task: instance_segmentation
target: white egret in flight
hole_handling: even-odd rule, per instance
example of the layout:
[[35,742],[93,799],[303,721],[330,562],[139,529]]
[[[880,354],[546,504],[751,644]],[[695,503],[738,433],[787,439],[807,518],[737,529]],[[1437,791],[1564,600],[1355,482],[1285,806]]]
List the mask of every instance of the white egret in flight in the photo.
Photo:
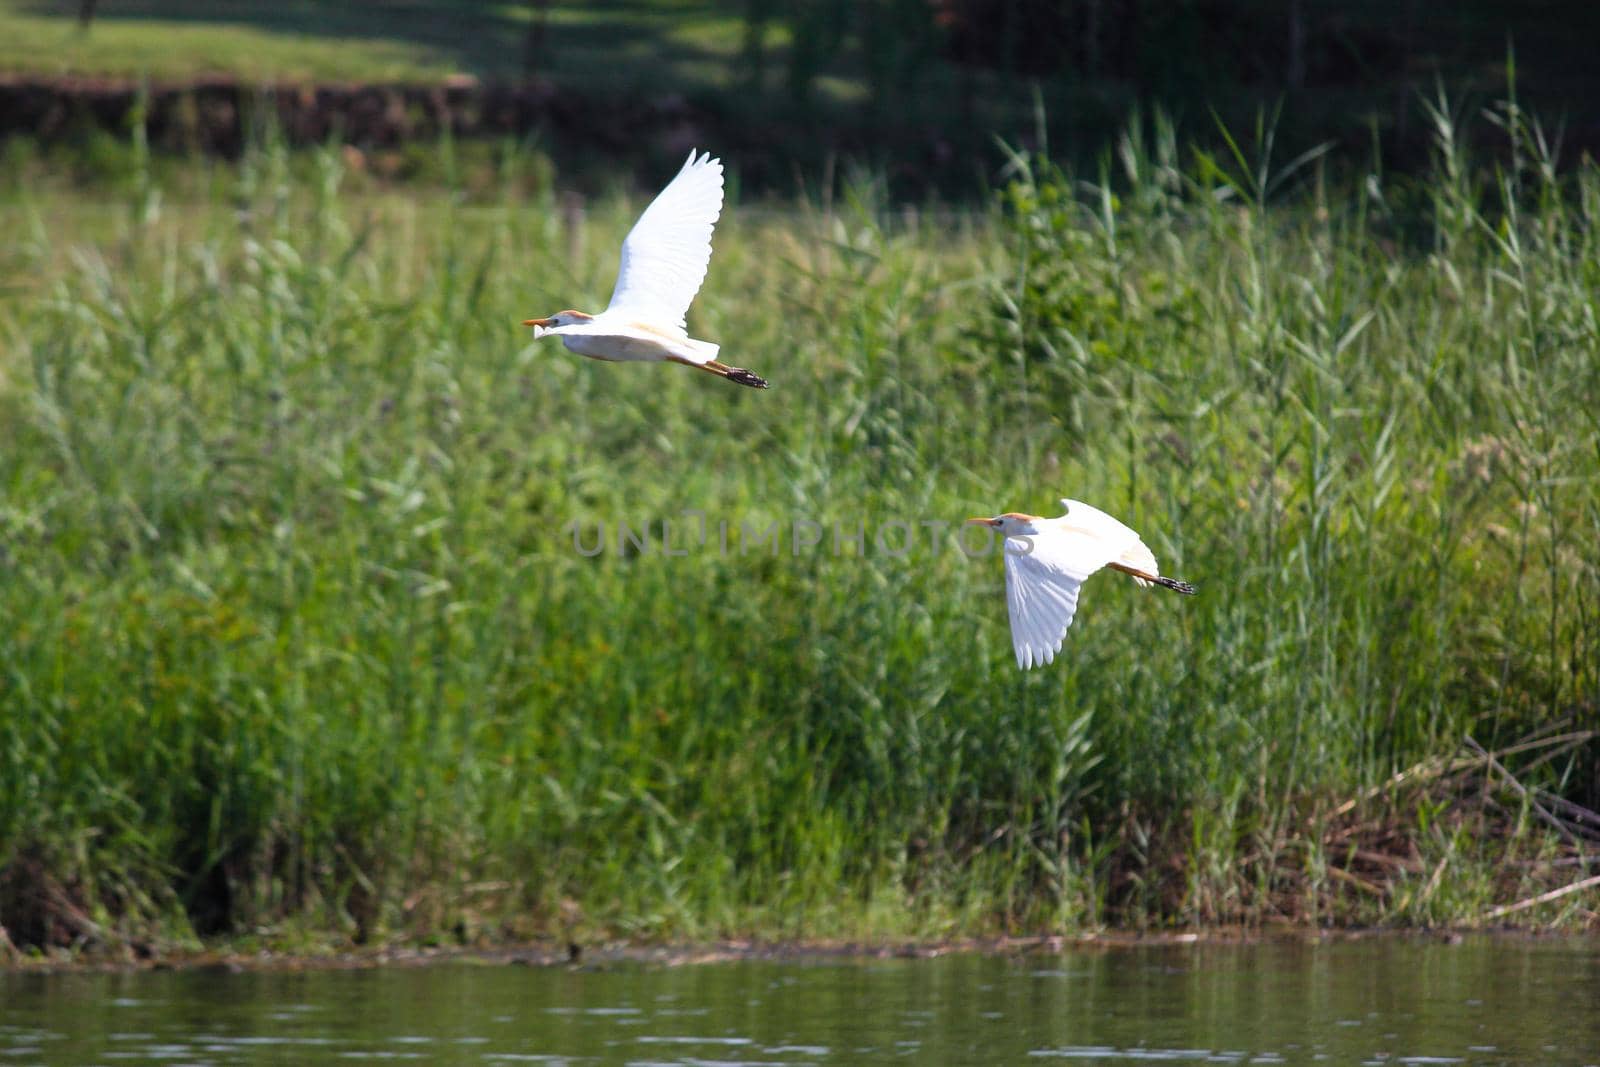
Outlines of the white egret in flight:
[[1007,597],[1013,646],[1020,668],[1049,663],[1060,649],[1076,611],[1080,585],[1103,566],[1124,572],[1142,586],[1157,585],[1186,594],[1195,594],[1194,587],[1183,581],[1160,576],[1156,559],[1137,533],[1115,518],[1087,504],[1067,498],[1061,501],[1068,513],[1055,519],[1017,513],[965,520],[968,524],[990,526],[1003,534]]
[[546,318],[527,319],[522,324],[533,328],[535,339],[557,335],[571,352],[606,361],[671,361],[699,368],[742,385],[765,389],[769,383],[750,371],[717,361],[719,345],[688,337],[684,315],[703,282],[711,253],[711,235],[723,201],[723,171],[720,160],[691,151],[685,165],[644,211],[622,244],[620,268],[611,299],[605,310],[595,315],[568,309]]

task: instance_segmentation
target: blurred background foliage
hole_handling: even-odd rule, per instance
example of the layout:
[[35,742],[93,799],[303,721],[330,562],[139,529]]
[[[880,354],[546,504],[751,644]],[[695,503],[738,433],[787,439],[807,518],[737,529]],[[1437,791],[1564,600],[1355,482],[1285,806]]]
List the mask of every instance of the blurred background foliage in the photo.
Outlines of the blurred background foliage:
[[[691,141],[713,141],[742,159],[746,183],[788,191],[832,156],[842,155],[881,170],[897,193],[917,196],[931,188],[972,193],[988,180],[980,164],[996,136],[1061,157],[1089,161],[1120,131],[1133,110],[1162,109],[1190,139],[1212,139],[1215,115],[1230,129],[1247,127],[1260,110],[1285,109],[1279,143],[1291,153],[1330,139],[1363,152],[1379,145],[1390,167],[1425,166],[1430,126],[1423,104],[1441,83],[1469,110],[1504,94],[1513,64],[1520,98],[1560,134],[1568,161],[1600,144],[1600,98],[1589,50],[1600,34],[1600,6],[1580,0],[1424,2],[1417,0],[968,0],[604,0],[583,4],[412,0],[402,3],[151,0],[0,0],[0,71],[18,75],[148,78],[168,82],[225,77],[249,86],[474,80],[478,84],[539,84],[555,95],[499,132],[537,136],[569,176],[582,179],[597,157],[633,165],[683,153]],[[653,124],[628,125],[640,107],[665,112]]]

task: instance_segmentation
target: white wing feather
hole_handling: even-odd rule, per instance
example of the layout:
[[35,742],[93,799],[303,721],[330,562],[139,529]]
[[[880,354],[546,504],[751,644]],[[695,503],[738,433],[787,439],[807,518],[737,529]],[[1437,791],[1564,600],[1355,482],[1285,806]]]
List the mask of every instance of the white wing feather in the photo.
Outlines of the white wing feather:
[[1031,553],[1021,539],[1008,538],[1005,544],[1005,563],[1007,600],[1014,649],[1019,666],[1025,668],[1049,663],[1059,650],[1076,611],[1079,589],[1083,581],[1103,564],[1086,568],[1073,566],[1070,561],[1058,558],[1050,552],[1044,537],[1034,537]]
[[711,235],[723,203],[723,171],[720,160],[691,151],[685,165],[644,211],[623,243],[618,277],[606,314],[623,314],[653,325],[685,330],[685,314],[703,282],[711,253]]
[[1004,546],[1007,599],[1014,650],[1019,666],[1025,669],[1053,661],[1076,614],[1079,590],[1085,579],[1111,562],[1119,562],[1158,576],[1155,559],[1136,532],[1104,512],[1075,500],[1062,500],[1069,513],[1055,520],[1043,520],[1041,532],[1028,538],[1008,538]]

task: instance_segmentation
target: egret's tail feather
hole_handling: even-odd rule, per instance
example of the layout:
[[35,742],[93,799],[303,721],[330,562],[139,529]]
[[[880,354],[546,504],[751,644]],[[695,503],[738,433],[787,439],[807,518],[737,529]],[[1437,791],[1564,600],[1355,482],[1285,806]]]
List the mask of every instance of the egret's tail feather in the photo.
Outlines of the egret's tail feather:
[[1193,585],[1185,581],[1168,577],[1158,577],[1154,579],[1156,584],[1186,595],[1195,595],[1197,591]]

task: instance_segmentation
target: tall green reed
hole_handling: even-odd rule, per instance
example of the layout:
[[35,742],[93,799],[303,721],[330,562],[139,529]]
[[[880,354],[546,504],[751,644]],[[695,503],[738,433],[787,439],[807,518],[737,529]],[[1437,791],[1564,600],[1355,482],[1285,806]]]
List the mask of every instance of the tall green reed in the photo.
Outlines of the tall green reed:
[[[1521,163],[1481,187],[1455,127],[1441,124],[1439,181],[1349,180],[1318,156],[1275,170],[1265,138],[1185,162],[1173,128],[1137,123],[1092,182],[1019,154],[992,213],[892,212],[869,177],[823,207],[730,209],[692,325],[775,383],[761,395],[670,367],[608,367],[529,343],[513,324],[525,315],[604,302],[617,243],[639,205],[608,201],[584,211],[513,195],[351,193],[338,151],[297,159],[266,139],[213,201],[101,217],[74,196],[37,196],[14,207],[36,244],[0,319],[9,347],[0,392],[6,666],[0,811],[3,922],[71,902],[92,919],[77,938],[316,930],[337,936],[888,935],[1264,917],[1326,865],[1317,830],[1333,803],[1471,735],[1492,745],[1592,711],[1596,682],[1595,172],[1557,168],[1520,117]],[[1142,529],[1165,569],[1198,582],[1202,596],[1181,603],[1096,578],[1057,663],[1023,675],[1010,657],[998,557],[967,558],[954,532],[921,524],[1013,508],[1049,513],[1063,494],[1098,502]]]

